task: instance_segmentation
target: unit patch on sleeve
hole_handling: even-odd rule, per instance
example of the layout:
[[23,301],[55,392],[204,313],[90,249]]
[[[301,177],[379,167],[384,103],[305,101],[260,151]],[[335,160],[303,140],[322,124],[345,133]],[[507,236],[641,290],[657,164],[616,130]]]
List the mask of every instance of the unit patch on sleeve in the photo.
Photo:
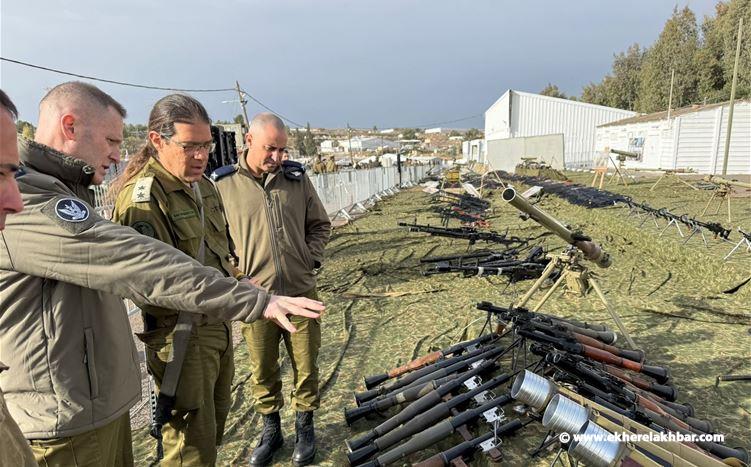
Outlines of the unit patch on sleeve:
[[79,199],[68,197],[56,197],[51,200],[42,208],[42,212],[56,223],[70,232],[76,234],[84,231],[93,226],[96,220],[96,216],[92,216],[91,207]]
[[154,228],[149,222],[141,221],[133,223],[132,228],[141,234],[147,236],[154,238],[156,237],[156,233]]

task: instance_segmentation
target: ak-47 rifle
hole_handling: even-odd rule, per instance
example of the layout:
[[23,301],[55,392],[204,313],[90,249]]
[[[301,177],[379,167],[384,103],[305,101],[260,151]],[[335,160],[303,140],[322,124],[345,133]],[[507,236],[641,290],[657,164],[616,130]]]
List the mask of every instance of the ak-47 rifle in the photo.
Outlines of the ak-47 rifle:
[[494,315],[504,322],[511,322],[517,319],[527,320],[534,319],[542,323],[553,324],[564,327],[580,334],[597,339],[604,343],[612,345],[616,342],[617,338],[616,334],[605,326],[600,324],[583,322],[557,317],[539,312],[533,312],[521,307],[511,308],[506,308],[497,306],[489,302],[481,302],[476,305],[477,310],[485,311]]
[[668,368],[645,364],[618,356],[614,354],[598,348],[560,337],[554,337],[538,330],[531,326],[515,327],[517,335],[521,336],[534,341],[549,344],[560,350],[577,355],[581,355],[593,360],[606,363],[620,367],[649,376],[655,379],[658,383],[663,384],[670,379],[670,373]]

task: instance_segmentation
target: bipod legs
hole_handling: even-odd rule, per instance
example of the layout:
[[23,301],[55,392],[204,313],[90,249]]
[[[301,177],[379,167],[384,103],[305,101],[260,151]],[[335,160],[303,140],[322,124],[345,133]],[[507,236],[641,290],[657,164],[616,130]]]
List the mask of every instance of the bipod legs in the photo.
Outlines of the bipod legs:
[[751,241],[744,237],[742,237],[739,241],[723,259],[723,260],[727,260],[733,253],[745,243],[746,245],[746,252],[747,252],[751,251]]
[[601,301],[605,306],[617,326],[619,330],[626,340],[631,349],[636,349],[638,348],[626,329],[615,309],[610,305],[596,280],[590,276],[588,280],[590,284]]
[[703,240],[704,244],[706,248],[709,248],[709,246],[705,235],[702,229],[696,226],[693,226],[690,235],[687,237],[683,243],[685,245],[696,233],[700,234]]
[[670,220],[664,229],[660,232],[659,237],[661,237],[664,233],[671,225],[675,225],[681,238],[685,237],[683,233],[677,220],[675,219],[670,219]]

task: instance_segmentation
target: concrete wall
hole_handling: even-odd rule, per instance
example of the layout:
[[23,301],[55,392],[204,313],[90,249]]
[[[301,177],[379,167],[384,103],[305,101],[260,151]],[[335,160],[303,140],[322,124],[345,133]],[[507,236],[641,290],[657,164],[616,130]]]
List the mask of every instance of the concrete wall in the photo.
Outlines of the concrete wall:
[[512,173],[516,165],[520,163],[522,157],[537,157],[537,161],[543,161],[555,168],[560,170],[564,168],[564,134],[501,139],[488,141],[486,161],[493,170],[504,170]]

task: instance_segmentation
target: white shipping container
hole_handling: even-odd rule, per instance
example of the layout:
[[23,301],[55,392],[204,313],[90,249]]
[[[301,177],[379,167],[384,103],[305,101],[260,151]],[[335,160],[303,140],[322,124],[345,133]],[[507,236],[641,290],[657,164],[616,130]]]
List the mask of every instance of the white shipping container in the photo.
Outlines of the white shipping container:
[[501,139],[562,134],[564,138],[564,163],[566,168],[579,168],[590,167],[594,164],[596,126],[637,115],[635,112],[569,100],[512,90],[508,90],[485,112],[485,136],[487,141]]

